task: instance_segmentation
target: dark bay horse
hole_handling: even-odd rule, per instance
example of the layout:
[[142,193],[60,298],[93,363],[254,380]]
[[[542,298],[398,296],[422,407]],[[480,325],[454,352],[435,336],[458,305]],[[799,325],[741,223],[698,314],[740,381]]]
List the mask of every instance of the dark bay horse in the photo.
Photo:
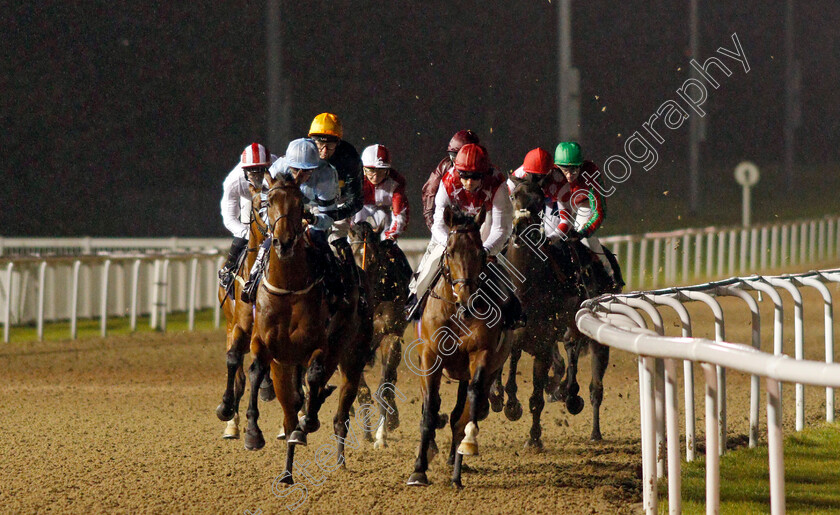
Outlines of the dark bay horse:
[[[399,425],[399,413],[392,389],[385,388],[386,384],[394,385],[397,381],[397,369],[402,357],[402,336],[408,323],[402,315],[408,293],[408,285],[412,271],[394,243],[381,241],[382,225],[375,229],[367,222],[361,222],[350,226],[349,237],[356,264],[365,271],[370,289],[371,307],[373,311],[373,348],[378,348],[382,367],[379,389],[385,402],[378,402],[381,422],[377,429],[374,448],[386,447],[386,432],[394,431]],[[360,390],[360,403],[370,403],[370,390],[363,381]]]
[[[516,396],[517,391],[516,376],[517,364],[523,350],[534,356],[533,373],[533,391],[529,400],[529,410],[532,416],[532,425],[526,447],[538,450],[543,449],[541,422],[541,414],[545,404],[543,393],[547,389],[553,393],[560,387],[559,383],[566,367],[559,352],[557,342],[562,340],[562,336],[579,303],[577,286],[571,281],[559,282],[547,260],[551,258],[542,247],[545,242],[542,226],[543,192],[531,178],[523,180],[514,179],[516,186],[512,192],[514,211],[514,223],[512,236],[505,255],[508,260],[525,278],[518,295],[529,320],[528,326],[508,332],[511,343],[510,372],[503,392],[501,388],[501,372],[497,377],[491,392],[491,401],[494,411],[501,411],[505,392],[509,396],[504,406],[505,416],[510,420],[518,420],[522,414],[522,407]],[[580,411],[577,401],[571,400],[568,409]],[[549,371],[554,366],[555,381],[549,385]]]
[[[579,356],[590,352],[592,373],[589,389],[593,411],[591,441],[601,440],[600,421],[600,407],[603,397],[603,377],[609,362],[609,348],[581,334],[573,321],[581,303],[588,298],[607,291],[609,285],[594,270],[598,258],[579,241],[548,244],[543,234],[541,214],[544,208],[544,195],[536,179],[515,180],[516,186],[513,192],[515,211],[514,234],[508,250],[508,259],[527,276],[526,289],[531,281],[528,270],[534,265],[541,270],[530,271],[538,281],[521,298],[530,320],[537,322],[514,332],[511,369],[505,390],[509,397],[506,407],[515,401],[516,385],[515,370],[518,344],[524,350],[535,355],[534,372],[534,392],[530,400],[533,420],[528,446],[541,447],[539,414],[543,405],[542,393],[537,383],[545,384],[549,351],[544,347],[540,351],[538,338],[546,338],[553,342],[559,335],[564,343],[567,356],[566,376],[555,390],[558,397],[565,402],[567,410],[574,416],[582,411],[584,404],[577,379]],[[562,369],[553,350],[549,350],[556,374]],[[534,354],[530,347],[542,356]],[[539,268],[539,263],[548,263]],[[545,298],[546,291],[552,293]]]
[[[251,187],[252,198],[249,229],[248,251],[241,255],[234,281],[227,292],[219,286],[218,296],[226,321],[226,342],[227,382],[222,401],[216,410],[217,418],[228,423],[222,437],[226,439],[239,439],[239,404],[244,393],[245,377],[243,366],[243,359],[249,348],[253,323],[253,305],[240,300],[241,292],[256,258],[256,252],[267,235],[267,227],[259,217],[260,194]],[[260,397],[268,402],[274,398],[274,392],[267,380],[260,388]]]
[[[358,284],[351,289],[349,302],[330,317],[323,284],[323,276],[316,277],[313,259],[309,259],[305,231],[303,223],[303,196],[296,181],[281,178],[269,181],[268,205],[269,235],[272,239],[267,267],[256,298],[256,315],[251,342],[251,350],[254,360],[249,371],[252,384],[259,384],[270,369],[274,380],[274,389],[283,409],[287,449],[287,458],[282,482],[291,484],[295,445],[307,445],[307,435],[320,427],[318,413],[324,401],[335,389],[326,383],[340,364],[343,377],[338,410],[333,421],[338,444],[337,463],[344,463],[344,443],[349,427],[349,411],[356,394],[363,367],[370,357],[370,331],[369,314],[362,311]],[[262,448],[265,442],[257,423],[259,415],[256,391],[252,389],[247,412],[248,424],[245,433],[245,448],[253,450]],[[304,395],[300,384],[304,374],[309,391]],[[298,420],[297,413],[305,404],[305,415]]]
[[486,296],[479,286],[480,277],[486,276],[487,260],[480,233],[485,214],[483,208],[475,218],[446,207],[443,218],[449,230],[448,240],[441,262],[441,277],[433,287],[422,315],[420,323],[418,351],[420,364],[418,368],[423,373],[421,387],[423,398],[420,444],[414,470],[406,484],[413,486],[425,486],[429,484],[426,474],[430,457],[430,449],[434,441],[440,406],[439,389],[444,368],[451,378],[459,382],[456,404],[450,416],[452,439],[450,458],[453,464],[452,485],[461,489],[461,470],[463,455],[478,455],[478,422],[489,413],[488,395],[491,381],[507,359],[511,346],[502,336],[501,313],[497,305]]

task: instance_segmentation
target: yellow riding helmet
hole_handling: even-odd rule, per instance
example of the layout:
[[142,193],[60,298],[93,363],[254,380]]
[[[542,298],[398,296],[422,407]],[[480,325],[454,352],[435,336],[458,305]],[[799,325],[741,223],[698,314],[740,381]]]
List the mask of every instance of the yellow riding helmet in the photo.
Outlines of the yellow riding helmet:
[[323,135],[333,136],[341,139],[343,135],[343,130],[341,122],[336,115],[329,113],[323,113],[318,115],[313,119],[308,136]]

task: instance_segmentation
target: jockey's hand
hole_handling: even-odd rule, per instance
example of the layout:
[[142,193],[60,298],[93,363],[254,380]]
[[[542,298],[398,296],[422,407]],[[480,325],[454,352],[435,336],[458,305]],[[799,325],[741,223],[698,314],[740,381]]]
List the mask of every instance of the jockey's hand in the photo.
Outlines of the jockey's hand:
[[391,251],[389,250],[396,246],[396,240],[392,238],[386,238],[383,240],[381,240],[380,244],[383,249],[387,251]]
[[315,215],[311,212],[307,210],[303,210],[303,221],[311,224],[314,223],[315,219]]
[[567,240],[572,241],[578,241],[582,239],[583,237],[581,233],[574,229],[570,229],[566,234],[567,238]]

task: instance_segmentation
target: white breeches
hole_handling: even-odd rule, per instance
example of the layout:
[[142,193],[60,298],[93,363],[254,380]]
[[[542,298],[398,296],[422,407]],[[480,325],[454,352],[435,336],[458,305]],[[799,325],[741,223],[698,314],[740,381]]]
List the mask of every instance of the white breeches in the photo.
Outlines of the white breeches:
[[419,298],[423,295],[430,286],[434,273],[437,269],[446,247],[431,240],[428,246],[409,285],[409,290]]

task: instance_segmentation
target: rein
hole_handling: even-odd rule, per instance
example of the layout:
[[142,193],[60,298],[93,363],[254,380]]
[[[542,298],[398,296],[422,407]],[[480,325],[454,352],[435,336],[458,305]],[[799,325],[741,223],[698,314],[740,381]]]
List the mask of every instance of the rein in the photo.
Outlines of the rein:
[[[478,283],[477,278],[454,278],[452,277],[450,268],[447,263],[447,259],[452,257],[448,250],[448,243],[445,251],[444,249],[443,257],[440,262],[440,267],[441,275],[446,283],[450,286],[451,291],[454,296],[455,292],[454,287],[458,284],[473,285]],[[471,228],[453,229],[448,232],[450,237],[455,234],[479,232],[479,227]],[[443,298],[436,294],[432,288],[429,294],[432,297],[454,305],[456,303]]]

